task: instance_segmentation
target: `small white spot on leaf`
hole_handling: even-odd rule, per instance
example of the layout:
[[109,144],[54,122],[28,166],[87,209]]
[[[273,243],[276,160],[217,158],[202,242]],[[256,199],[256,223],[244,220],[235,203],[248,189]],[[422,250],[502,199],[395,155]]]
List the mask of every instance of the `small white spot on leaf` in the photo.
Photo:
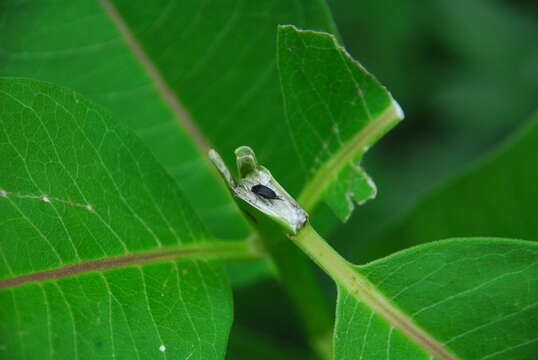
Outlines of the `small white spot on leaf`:
[[0,197],[7,197],[8,195],[7,191],[3,190],[0,190]]
[[51,202],[50,198],[46,196],[43,196],[41,197],[42,201],[43,201],[47,203],[50,203]]
[[166,351],[166,346],[165,345],[161,345],[159,348],[159,351],[164,352]]

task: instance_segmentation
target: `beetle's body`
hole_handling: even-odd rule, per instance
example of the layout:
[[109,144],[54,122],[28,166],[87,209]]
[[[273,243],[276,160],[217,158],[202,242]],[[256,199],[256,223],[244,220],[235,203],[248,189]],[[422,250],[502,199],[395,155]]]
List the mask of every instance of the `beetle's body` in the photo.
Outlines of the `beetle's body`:
[[273,190],[266,186],[260,184],[252,186],[251,191],[257,195],[265,199],[274,200],[280,200],[280,199]]

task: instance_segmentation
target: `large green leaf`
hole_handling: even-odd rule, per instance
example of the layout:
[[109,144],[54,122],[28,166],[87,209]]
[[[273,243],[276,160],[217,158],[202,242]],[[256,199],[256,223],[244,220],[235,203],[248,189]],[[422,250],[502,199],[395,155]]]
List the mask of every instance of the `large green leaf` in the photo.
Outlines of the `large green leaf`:
[[460,236],[489,236],[519,238],[538,241],[538,224],[535,215],[538,211],[538,189],[535,184],[538,178],[538,169],[535,155],[538,151],[538,113],[532,117],[531,121],[497,151],[481,161],[477,166],[452,181],[441,189],[429,195],[409,214],[360,255],[361,260],[371,260],[400,249],[438,239]]
[[72,91],[52,85],[28,80],[0,80],[0,151],[2,162],[0,177],[0,356],[7,359],[130,358],[223,358],[232,315],[230,290],[220,264],[212,259],[245,254],[241,244],[214,242],[204,229],[175,183],[138,139],[125,129],[117,125],[99,108]]
[[303,178],[299,172],[290,172],[285,160],[298,163],[288,131],[284,125],[284,116],[275,60],[276,24],[291,23],[315,29],[335,32],[331,17],[323,1],[298,0],[291,4],[285,0],[184,1],[66,0],[43,1],[38,3],[7,0],[0,3],[0,75],[28,77],[62,84],[78,91],[110,110],[116,118],[134,129],[167,170],[181,185],[208,229],[219,238],[245,237],[249,232],[227,194],[211,172],[204,155],[193,143],[204,149],[209,142],[224,154],[226,160],[230,160],[233,149],[246,144],[253,146],[264,161],[272,160],[274,170],[290,190],[299,191]]
[[377,195],[375,185],[359,166],[360,158],[376,140],[403,118],[403,113],[386,89],[342,48],[330,34],[311,31],[302,31],[293,26],[279,26],[278,41],[278,61],[289,126],[303,165],[303,170],[308,179],[298,201],[309,211],[319,202],[322,198],[342,220],[347,220],[354,207],[354,202],[361,203]]
[[205,224],[211,232],[222,238],[232,238],[246,235],[248,231],[206,164],[205,155],[197,149],[192,138],[197,132],[187,132],[184,125],[188,124],[187,114],[182,112],[174,98],[170,97],[165,84],[156,79],[155,72],[151,73],[148,67],[133,51],[103,5],[98,0],[25,2],[7,0],[0,4],[1,19],[0,24],[0,76],[17,76],[49,81],[73,88],[111,111],[114,117],[134,130],[142,139],[165,168],[181,185]]
[[[364,266],[356,267],[356,272],[366,279],[371,286],[364,292],[376,292],[391,304],[383,311],[374,314],[367,301],[361,302],[340,284],[335,339],[335,359],[383,359],[414,360],[434,358],[425,349],[433,347],[446,350],[447,354],[436,359],[492,359],[535,360],[538,350],[538,244],[514,240],[475,238],[464,238],[444,241],[412,248]],[[430,337],[414,342],[400,330],[407,329],[417,329]],[[400,314],[401,323],[388,320],[385,315],[391,311]]]
[[[169,1],[81,0],[48,0],[37,3],[8,0],[0,3],[0,76],[19,76],[49,81],[73,88],[111,111],[114,117],[135,131],[165,168],[180,185],[204,224],[211,234],[222,239],[246,238],[252,233],[207,163],[206,154],[207,146],[211,145],[221,151],[227,161],[231,159],[232,150],[241,145],[253,145],[261,158],[273,165],[273,169],[293,192],[298,192],[305,178],[299,171],[289,171],[287,162],[298,163],[285,122],[276,64],[276,24],[289,23],[335,33],[335,27],[324,1],[297,0],[291,4],[285,0],[252,0]],[[228,268],[233,283],[245,284],[269,274],[267,263],[261,262]]]

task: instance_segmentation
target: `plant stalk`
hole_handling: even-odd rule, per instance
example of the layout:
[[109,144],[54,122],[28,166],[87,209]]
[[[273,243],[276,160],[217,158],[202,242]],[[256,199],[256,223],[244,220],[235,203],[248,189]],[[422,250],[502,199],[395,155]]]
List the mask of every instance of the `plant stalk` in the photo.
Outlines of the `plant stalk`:
[[336,283],[359,301],[363,303],[394,327],[399,330],[425,349],[431,355],[439,359],[448,360],[456,360],[455,356],[450,353],[437,341],[416,324],[411,317],[403,312],[394,304],[364,276],[360,272],[358,267],[350,263],[334,250],[312,227],[310,223],[306,223],[302,229],[295,235],[289,235],[296,245],[301,249],[331,277]]

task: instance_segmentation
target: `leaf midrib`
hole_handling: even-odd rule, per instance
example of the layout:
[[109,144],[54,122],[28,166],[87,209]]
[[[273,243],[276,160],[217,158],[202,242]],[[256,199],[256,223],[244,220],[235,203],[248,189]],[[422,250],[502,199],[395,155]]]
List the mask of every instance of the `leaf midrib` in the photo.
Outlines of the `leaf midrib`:
[[367,146],[382,134],[383,130],[400,121],[403,117],[397,104],[392,100],[391,104],[380,114],[371,121],[362,129],[356,134],[316,172],[316,174],[306,185],[298,198],[298,202],[308,213],[313,209],[319,201],[324,191],[334,179],[338,172],[355,157],[357,153],[364,152],[364,147]]
[[203,157],[211,147],[210,142],[198,128],[190,115],[173,91],[168,85],[161,73],[151,60],[133,34],[126,22],[110,0],[100,0],[102,6],[121,34],[126,44],[131,50],[133,54],[155,85],[157,91],[167,103],[178,122],[187,133],[201,152]]
[[78,263],[65,265],[57,268],[24,274],[4,279],[0,279],[0,289],[13,287],[32,282],[39,282],[54,279],[69,277],[89,272],[107,270],[122,267],[183,259],[204,260],[211,260],[215,259],[228,260],[248,260],[259,259],[263,255],[252,241],[207,241],[199,243],[169,247],[117,256],[84,261]]

